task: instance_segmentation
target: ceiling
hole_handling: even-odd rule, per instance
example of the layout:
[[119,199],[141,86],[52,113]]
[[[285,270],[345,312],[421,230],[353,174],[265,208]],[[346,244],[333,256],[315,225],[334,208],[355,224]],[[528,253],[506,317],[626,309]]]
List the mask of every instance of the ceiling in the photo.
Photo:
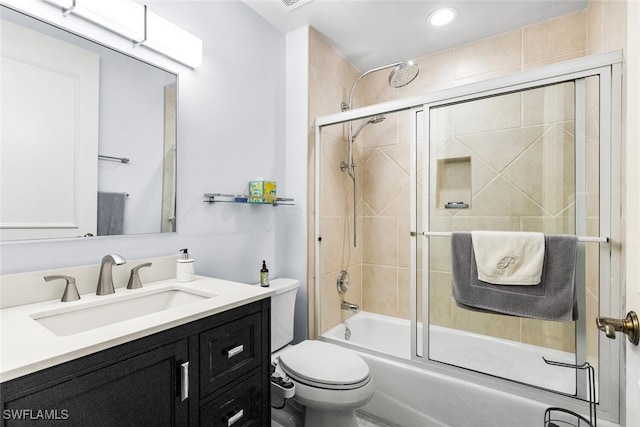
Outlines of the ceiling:
[[[284,34],[306,25],[311,25],[349,61],[362,72],[372,68],[401,60],[419,57],[507,31],[587,8],[588,0],[362,0],[300,0],[298,8],[289,8],[280,0],[243,0],[246,4]],[[458,18],[452,23],[443,27],[434,27],[427,24],[426,18],[430,12],[442,6],[454,6],[458,11]]]

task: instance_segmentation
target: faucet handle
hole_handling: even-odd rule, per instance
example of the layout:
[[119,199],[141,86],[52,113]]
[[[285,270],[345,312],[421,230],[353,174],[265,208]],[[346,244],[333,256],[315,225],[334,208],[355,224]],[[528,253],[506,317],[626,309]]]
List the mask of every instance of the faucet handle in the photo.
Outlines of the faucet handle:
[[144,263],[137,266],[131,269],[131,271],[127,287],[127,289],[137,289],[142,287],[142,284],[139,277],[138,270],[141,268],[145,267],[149,267],[153,264],[150,262],[146,263]]
[[62,279],[66,281],[65,289],[61,299],[62,302],[66,302],[80,300],[80,296],[75,283],[75,278],[70,276],[60,275],[52,275],[50,276],[44,276],[44,280],[48,282],[59,279]]

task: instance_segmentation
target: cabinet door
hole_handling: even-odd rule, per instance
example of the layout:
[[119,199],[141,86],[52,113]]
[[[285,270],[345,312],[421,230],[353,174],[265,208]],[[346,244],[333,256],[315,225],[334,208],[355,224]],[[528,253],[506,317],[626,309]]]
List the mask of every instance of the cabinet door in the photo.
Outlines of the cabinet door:
[[264,422],[264,413],[269,414],[269,411],[263,411],[265,395],[262,391],[264,382],[259,370],[253,375],[201,407],[200,412],[200,425],[216,427],[245,427],[266,425]]
[[217,391],[227,384],[261,365],[263,360],[262,347],[262,324],[261,313],[259,312],[241,318],[204,332],[200,334],[200,381],[201,397]]
[[188,422],[188,401],[181,398],[181,364],[187,361],[188,350],[187,339],[183,340],[74,378],[11,401],[6,402],[2,413],[6,426],[56,424],[67,426],[109,426],[186,426]]

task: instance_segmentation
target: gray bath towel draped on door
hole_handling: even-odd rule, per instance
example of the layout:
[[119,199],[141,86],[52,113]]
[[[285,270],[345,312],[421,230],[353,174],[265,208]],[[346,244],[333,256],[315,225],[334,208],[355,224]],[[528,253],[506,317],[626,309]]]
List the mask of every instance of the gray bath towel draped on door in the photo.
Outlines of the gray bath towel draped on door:
[[473,249],[471,233],[452,233],[451,241],[452,271],[452,294],[458,306],[472,310],[531,318],[555,321],[572,321],[577,319],[578,314],[575,287],[577,252],[577,237],[568,235],[545,235],[545,254],[541,282],[537,285],[510,285],[506,286],[490,284],[479,280]]

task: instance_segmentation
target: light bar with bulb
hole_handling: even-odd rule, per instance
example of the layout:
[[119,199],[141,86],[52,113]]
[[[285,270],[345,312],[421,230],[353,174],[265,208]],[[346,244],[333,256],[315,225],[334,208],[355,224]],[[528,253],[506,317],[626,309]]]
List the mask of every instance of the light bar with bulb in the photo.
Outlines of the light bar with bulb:
[[183,64],[196,68],[202,65],[202,57],[203,41],[190,33],[150,11],[147,11],[147,37],[143,45],[149,48],[167,56]]
[[60,7],[64,15],[75,14],[104,28],[120,35],[132,41],[135,46],[142,45],[192,68],[196,68],[202,65],[202,54],[203,44],[202,40],[154,13],[150,11],[144,6],[129,0],[43,0]]

